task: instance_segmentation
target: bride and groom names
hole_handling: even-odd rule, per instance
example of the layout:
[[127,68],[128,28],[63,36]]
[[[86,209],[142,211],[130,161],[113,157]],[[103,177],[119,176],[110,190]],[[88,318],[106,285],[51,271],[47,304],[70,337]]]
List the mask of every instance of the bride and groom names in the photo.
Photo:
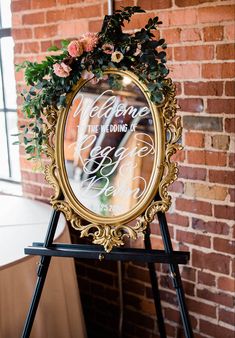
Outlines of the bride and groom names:
[[[85,193],[89,191],[93,191],[95,197],[102,195],[109,197],[122,197],[124,193],[127,196],[131,196],[138,201],[144,194],[147,188],[148,184],[146,177],[134,174],[138,162],[138,158],[143,158],[155,154],[155,146],[154,141],[150,135],[146,133],[136,131],[136,126],[135,119],[146,117],[151,114],[150,109],[145,106],[137,107],[121,103],[119,96],[113,95],[113,90],[106,90],[86,106],[84,104],[84,97],[81,92],[76,98],[79,102],[76,110],[73,116],[76,117],[80,114],[80,122],[85,120],[87,117],[91,118],[95,117],[103,121],[112,120],[112,117],[124,117],[128,115],[132,118],[132,122],[129,127],[127,124],[111,124],[78,126],[80,132],[84,126],[83,137],[78,140],[76,147],[78,156],[82,165],[82,169],[87,178],[80,183]],[[133,142],[128,142],[124,145],[110,146],[103,146],[96,143],[100,132],[109,133],[121,132],[126,133],[129,129],[132,134]],[[133,173],[133,175],[130,181],[126,182],[125,178]],[[89,153],[89,158],[84,158],[84,152]]]

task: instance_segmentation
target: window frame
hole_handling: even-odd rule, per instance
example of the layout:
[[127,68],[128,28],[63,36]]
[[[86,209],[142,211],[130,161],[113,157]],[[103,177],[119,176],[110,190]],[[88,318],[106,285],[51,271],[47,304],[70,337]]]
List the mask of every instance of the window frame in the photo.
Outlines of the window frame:
[[5,131],[4,137],[6,141],[7,163],[7,170],[6,175],[2,176],[0,176],[0,180],[2,181],[6,181],[11,182],[20,183],[20,180],[13,178],[13,168],[10,153],[10,144],[9,125],[7,113],[12,112],[17,114],[17,109],[13,108],[7,106],[6,101],[6,96],[4,84],[3,67],[2,51],[1,40],[3,38],[12,36],[12,31],[11,27],[3,27],[2,24],[2,9],[0,4],[0,80],[2,88],[2,90],[3,108],[0,108],[0,114],[4,113],[3,114],[4,125],[3,128]]

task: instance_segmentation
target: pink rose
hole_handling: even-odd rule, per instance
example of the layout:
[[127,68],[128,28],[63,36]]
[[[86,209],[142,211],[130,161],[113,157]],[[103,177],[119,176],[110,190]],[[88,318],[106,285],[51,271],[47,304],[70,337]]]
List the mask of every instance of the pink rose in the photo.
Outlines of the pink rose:
[[63,62],[61,64],[57,63],[53,65],[53,70],[55,74],[59,77],[68,77],[70,75],[70,71],[73,70],[67,65]]
[[73,57],[78,57],[82,55],[83,51],[82,43],[78,40],[74,40],[70,42],[67,48],[69,55]]
[[93,51],[98,42],[98,37],[96,33],[90,33],[90,32],[83,35],[83,36],[80,41],[81,41],[84,51],[89,52]]
[[81,74],[81,77],[86,80],[89,80],[93,78],[94,76],[94,75],[91,71],[83,70]]
[[114,51],[114,46],[111,44],[105,43],[107,44],[102,45],[102,49],[104,53],[108,54],[112,54]]

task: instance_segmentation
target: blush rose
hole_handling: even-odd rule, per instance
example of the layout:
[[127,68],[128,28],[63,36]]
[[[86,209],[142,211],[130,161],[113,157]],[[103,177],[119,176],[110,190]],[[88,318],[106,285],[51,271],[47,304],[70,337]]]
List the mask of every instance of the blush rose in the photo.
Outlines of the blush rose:
[[83,48],[82,43],[78,40],[74,40],[70,42],[67,48],[69,55],[73,57],[77,57],[81,56],[83,52]]
[[94,49],[98,42],[98,37],[96,33],[89,33],[91,32],[84,34],[80,41],[81,41],[82,46],[84,51],[86,52],[90,52]]
[[68,77],[70,75],[70,71],[73,70],[67,65],[63,62],[61,64],[57,63],[53,65],[53,70],[55,74],[59,77]]

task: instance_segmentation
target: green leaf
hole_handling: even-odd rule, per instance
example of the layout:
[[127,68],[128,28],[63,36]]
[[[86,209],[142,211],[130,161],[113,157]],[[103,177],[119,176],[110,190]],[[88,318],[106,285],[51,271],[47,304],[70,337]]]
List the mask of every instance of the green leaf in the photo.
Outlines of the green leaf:
[[166,57],[166,53],[164,51],[160,51],[162,52],[158,53],[156,57],[159,59],[162,59]]
[[32,156],[26,159],[29,161],[37,158],[36,156]]
[[22,133],[20,131],[19,133],[13,134],[10,135],[14,137],[21,135]]
[[61,45],[63,49],[67,49],[68,46],[70,42],[69,40],[62,40],[61,43]]
[[36,133],[40,132],[39,131],[39,129],[36,125],[33,129],[32,127],[32,131]]
[[29,91],[30,95],[35,96],[36,96],[36,94],[35,87],[31,87]]
[[37,121],[39,124],[43,124],[43,119],[42,118],[38,118]]
[[40,80],[35,86],[35,88],[39,90],[42,89],[42,83]]
[[65,95],[61,95],[59,99],[59,105],[61,106],[65,106],[66,100],[66,96]]
[[46,50],[50,52],[51,51],[57,51],[60,49],[56,46],[54,45],[50,47]]
[[30,63],[29,61],[24,61],[23,63],[19,64],[15,64],[15,66],[16,72],[17,72],[27,67]]
[[163,94],[159,91],[158,91],[154,93],[151,93],[151,100],[156,103],[160,103],[162,102],[164,98]]
[[31,146],[27,146],[25,149],[26,153],[29,154],[34,152],[35,150],[35,146],[33,145],[29,145]]
[[148,83],[148,85],[147,86],[150,91],[154,91],[156,88],[156,84],[154,83]]
[[29,144],[28,143],[28,140],[25,136],[23,139],[25,145]]

